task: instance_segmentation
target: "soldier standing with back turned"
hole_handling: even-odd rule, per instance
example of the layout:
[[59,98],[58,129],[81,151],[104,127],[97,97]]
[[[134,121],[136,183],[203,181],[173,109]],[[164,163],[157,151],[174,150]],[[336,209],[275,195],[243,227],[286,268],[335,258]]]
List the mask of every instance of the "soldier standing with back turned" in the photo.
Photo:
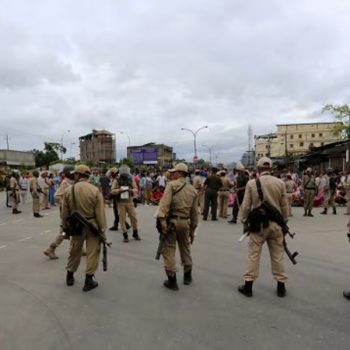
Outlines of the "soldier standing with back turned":
[[34,170],[32,174],[33,176],[31,180],[30,181],[30,185],[29,185],[32,198],[33,216],[37,218],[41,218],[42,216],[40,213],[40,193],[42,193],[42,191],[38,183],[39,173],[38,171]]
[[[270,252],[272,273],[277,283],[277,297],[284,297],[286,293],[285,284],[287,277],[285,273],[283,259],[284,255],[283,234],[281,227],[275,222],[269,220],[268,226],[257,233],[250,233],[250,238],[248,252],[248,260],[249,258],[248,268],[244,276],[245,284],[238,287],[239,292],[248,297],[253,296],[252,287],[254,280],[258,277],[259,271],[260,258],[263,244],[267,242]],[[278,178],[271,176],[272,162],[270,158],[264,157],[257,162],[260,181],[264,199],[276,208],[282,215],[286,221],[288,217],[288,205],[285,184]],[[242,215],[242,222],[246,225],[247,218],[252,209],[260,206],[261,202],[258,192],[256,180],[255,179],[248,181],[241,209]]]
[[[75,168],[75,184],[67,188],[64,193],[62,207],[62,220],[63,232],[68,227],[68,223],[67,219],[71,214],[74,209],[78,211],[104,235],[106,228],[106,220],[103,197],[99,189],[88,182],[91,172],[90,168],[84,165],[80,165]],[[67,286],[71,286],[75,283],[74,274],[78,268],[80,263],[84,241],[86,241],[86,276],[83,291],[88,291],[98,286],[98,284],[93,278],[98,266],[100,251],[101,239],[87,228],[84,227],[81,235],[74,235],[71,239],[71,246],[66,269],[67,271],[66,282]],[[73,201],[73,187],[75,196],[76,208],[74,208]]]
[[[176,262],[175,258],[176,248],[176,241],[178,244],[182,264],[184,268],[184,276],[183,283],[188,286],[192,281],[192,268],[191,243],[193,242],[195,229],[198,223],[198,195],[194,187],[185,181],[188,173],[188,169],[187,165],[183,163],[179,163],[172,169],[168,171],[172,174],[172,181],[168,183],[165,190],[162,198],[159,204],[159,210],[158,217],[162,226],[162,234],[166,235],[166,242],[162,252],[164,261],[165,270],[168,280],[164,281],[164,286],[169,289],[174,290],[179,290],[176,275]],[[173,230],[170,229],[173,225]]]

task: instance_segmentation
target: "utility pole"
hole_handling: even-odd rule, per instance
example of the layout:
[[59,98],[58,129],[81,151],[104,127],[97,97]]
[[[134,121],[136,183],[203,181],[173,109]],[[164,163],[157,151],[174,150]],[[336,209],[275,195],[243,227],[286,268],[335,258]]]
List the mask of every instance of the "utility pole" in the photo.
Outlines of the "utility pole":
[[6,138],[7,150],[9,150],[9,136],[10,135],[6,134]]

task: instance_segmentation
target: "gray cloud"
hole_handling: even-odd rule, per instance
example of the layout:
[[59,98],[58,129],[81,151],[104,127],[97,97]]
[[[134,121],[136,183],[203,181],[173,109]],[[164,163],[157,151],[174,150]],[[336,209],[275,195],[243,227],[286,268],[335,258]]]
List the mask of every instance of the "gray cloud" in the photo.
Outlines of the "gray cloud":
[[[250,123],[255,134],[273,131],[276,123],[329,120],[333,117],[319,113],[324,103],[347,103],[350,97],[348,57],[350,53],[348,42],[350,3],[343,1],[330,2],[325,0],[295,1],[287,3],[275,0],[263,1],[224,0],[216,3],[208,0],[170,1],[157,0],[103,1],[98,2],[67,1],[34,2],[4,0],[0,17],[0,74],[0,118],[2,133],[10,134],[12,147],[22,149],[40,148],[44,141],[65,139],[68,146],[93,128],[104,128],[116,133],[121,153],[128,143],[120,131],[126,131],[134,145],[152,141],[168,143],[178,155],[191,160],[193,153],[193,136],[179,129],[186,127],[195,130],[204,124],[210,127],[198,133],[198,144],[216,145],[216,155],[226,161],[238,160],[248,146],[247,128]],[[197,151],[208,156],[206,147]],[[0,138],[0,148],[6,146]]]

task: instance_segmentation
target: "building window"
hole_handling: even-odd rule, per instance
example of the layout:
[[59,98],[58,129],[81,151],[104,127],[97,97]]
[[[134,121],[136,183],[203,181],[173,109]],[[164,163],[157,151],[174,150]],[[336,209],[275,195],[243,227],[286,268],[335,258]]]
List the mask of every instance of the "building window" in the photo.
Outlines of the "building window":
[[315,136],[315,134],[311,134],[311,137],[314,138]]
[[302,137],[302,135],[300,134],[298,136],[300,140]]
[[304,145],[303,141],[302,143],[301,141],[299,144],[300,147],[303,147]]
[[293,139],[294,137],[294,135],[290,135],[290,139]]
[[293,148],[293,144],[290,144],[290,148]]
[[324,142],[321,142],[321,146],[324,146]]
[[319,133],[319,137],[323,137],[323,134],[321,133]]
[[313,147],[315,145],[312,143],[310,143],[310,147]]

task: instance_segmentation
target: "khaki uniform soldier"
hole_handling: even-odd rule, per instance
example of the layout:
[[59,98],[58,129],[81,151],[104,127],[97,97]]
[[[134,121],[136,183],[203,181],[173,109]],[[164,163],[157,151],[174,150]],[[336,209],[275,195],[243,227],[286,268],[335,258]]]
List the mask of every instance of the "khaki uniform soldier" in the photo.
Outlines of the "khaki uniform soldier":
[[227,218],[228,202],[229,197],[230,193],[230,189],[232,185],[231,181],[227,176],[226,178],[226,173],[223,169],[220,173],[220,175],[222,183],[222,187],[219,188],[218,196],[219,210],[219,217],[223,218]]
[[50,209],[49,202],[49,186],[48,173],[45,171],[44,171],[41,176],[43,181],[42,182],[42,209]]
[[324,198],[323,205],[324,209],[321,213],[321,214],[327,215],[328,208],[331,207],[333,208],[333,214],[336,215],[336,213],[335,198],[337,185],[336,184],[336,177],[333,172],[333,168],[328,168],[325,175],[322,178],[322,182],[324,194]]
[[33,212],[34,217],[39,218],[43,216],[41,215],[40,214],[40,194],[42,191],[38,183],[39,172],[35,170],[32,174],[33,176],[31,180],[30,179],[30,184],[29,186],[32,198],[32,202]]
[[18,210],[18,205],[20,201],[19,191],[20,189],[19,182],[18,184],[19,175],[14,172],[13,172],[10,179],[10,186],[12,213],[14,214],[18,214],[22,212]]
[[294,180],[293,182],[292,177],[289,173],[288,175],[287,173],[285,181],[287,195],[288,207],[288,216],[293,216],[292,211],[292,195],[295,185]]
[[[188,173],[188,167],[183,163],[178,163],[175,168],[168,171],[173,172],[172,181],[168,183],[162,198],[159,204],[159,208],[158,217],[162,225],[162,233],[166,235],[166,242],[162,252],[164,260],[165,273],[169,279],[163,282],[165,287],[173,290],[178,290],[176,275],[176,262],[175,258],[176,248],[176,241],[178,244],[182,264],[184,267],[184,284],[189,285],[192,281],[192,269],[191,244],[194,238],[194,232],[198,223],[198,195],[195,189],[192,185],[187,183],[185,178]],[[170,224],[175,226],[174,230],[169,231]]]
[[[271,260],[272,273],[277,282],[277,296],[284,297],[286,293],[285,284],[287,277],[285,273],[283,260],[284,254],[283,235],[281,227],[274,222],[269,222],[268,226],[259,233],[250,233],[248,253],[248,267],[244,276],[245,284],[238,287],[238,291],[248,297],[252,297],[252,287],[254,280],[259,276],[259,270],[260,258],[263,245],[266,241],[269,248]],[[285,184],[281,180],[269,175],[272,168],[272,160],[266,157],[264,157],[259,160],[257,165],[260,176],[260,180],[264,198],[279,211],[286,220],[288,216],[288,207]],[[261,204],[255,180],[250,180],[247,184],[243,201],[241,208],[242,221],[245,225],[249,214],[252,208],[257,208]]]
[[200,212],[200,214],[202,214],[204,209],[204,188],[202,179],[200,175],[200,170],[196,169],[198,170],[195,170],[195,175],[193,179],[193,185],[197,192],[198,196],[198,201]]
[[317,193],[317,188],[316,181],[311,168],[307,168],[306,172],[305,173],[302,178],[301,190],[303,191],[304,197],[304,216],[314,217],[313,216],[312,211],[313,207],[314,199]]
[[[98,229],[103,235],[106,229],[106,220],[103,197],[99,189],[88,182],[89,177],[91,173],[90,168],[84,165],[79,165],[74,169],[75,179],[74,190],[76,201],[76,209]],[[98,266],[101,242],[100,237],[94,234],[89,229],[84,228],[82,234],[72,236],[71,241],[71,245],[66,270],[67,268],[66,284],[71,287],[74,283],[74,274],[77,270],[80,263],[84,241],[86,241],[86,276],[83,291],[88,291],[98,286],[98,284],[93,278]],[[72,185],[65,190],[63,197],[62,210],[62,221],[63,229],[68,226],[67,219],[70,215],[73,209]]]
[[129,242],[128,233],[128,229],[126,223],[126,215],[130,216],[131,224],[133,231],[133,235],[132,235],[135,240],[141,240],[138,233],[138,225],[135,207],[133,201],[133,196],[136,196],[138,192],[136,183],[132,179],[130,172],[130,168],[124,165],[119,168],[119,177],[114,179],[112,185],[111,194],[117,196],[117,204],[120,222],[123,234],[124,242]]
[[[60,218],[62,222],[62,206],[63,195],[66,189],[71,186],[74,182],[74,174],[70,174],[74,169],[74,165],[68,165],[63,168],[64,178],[61,183],[59,187],[55,193],[55,200],[60,206]],[[58,259],[58,257],[55,253],[56,248],[61,244],[66,237],[63,233],[62,224],[60,226],[59,234],[46,250],[43,253],[51,259]]]

